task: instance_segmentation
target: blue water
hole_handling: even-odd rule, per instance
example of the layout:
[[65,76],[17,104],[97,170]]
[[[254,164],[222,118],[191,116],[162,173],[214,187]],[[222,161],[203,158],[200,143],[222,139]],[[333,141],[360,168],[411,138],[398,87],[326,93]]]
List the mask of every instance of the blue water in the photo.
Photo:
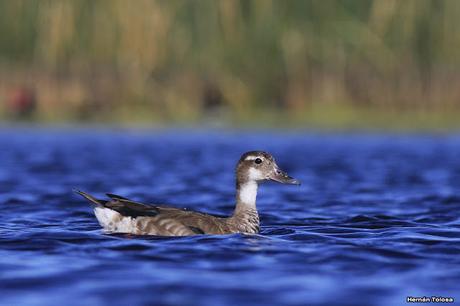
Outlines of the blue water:
[[[98,130],[2,129],[0,136],[0,305],[306,305],[406,305],[406,296],[452,296],[458,306],[460,295],[460,136],[341,134],[242,132]],[[262,226],[260,235],[199,236],[178,238],[138,237],[103,234],[87,202],[70,191],[75,187],[102,196],[106,192],[117,193],[140,201],[169,204],[221,215],[230,214],[233,208],[235,164],[242,152],[256,149],[272,152],[281,167],[304,183],[299,187],[266,183],[259,188],[258,203]]]

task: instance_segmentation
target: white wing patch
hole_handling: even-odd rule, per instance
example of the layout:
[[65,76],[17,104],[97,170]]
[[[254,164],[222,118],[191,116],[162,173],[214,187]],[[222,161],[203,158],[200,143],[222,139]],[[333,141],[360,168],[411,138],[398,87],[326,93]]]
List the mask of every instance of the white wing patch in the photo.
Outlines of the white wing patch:
[[110,232],[127,233],[131,233],[135,234],[138,229],[136,225],[135,219],[128,217],[123,216],[117,212],[111,209],[107,208],[96,207],[94,210],[95,215],[97,219],[100,224],[106,231]]

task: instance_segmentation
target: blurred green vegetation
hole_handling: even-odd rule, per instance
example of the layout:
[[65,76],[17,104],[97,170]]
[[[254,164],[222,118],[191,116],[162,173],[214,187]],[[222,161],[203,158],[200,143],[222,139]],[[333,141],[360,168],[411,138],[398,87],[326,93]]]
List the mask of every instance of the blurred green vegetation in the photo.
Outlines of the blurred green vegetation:
[[268,126],[380,127],[427,128],[460,127],[460,65],[460,0],[356,0],[352,1],[326,0],[208,0],[192,1],[182,0],[136,1],[114,0],[0,0],[0,112],[5,120],[18,113],[17,105],[34,104],[33,113],[23,117],[44,121],[140,122],[158,124],[212,121],[239,124],[260,124]]

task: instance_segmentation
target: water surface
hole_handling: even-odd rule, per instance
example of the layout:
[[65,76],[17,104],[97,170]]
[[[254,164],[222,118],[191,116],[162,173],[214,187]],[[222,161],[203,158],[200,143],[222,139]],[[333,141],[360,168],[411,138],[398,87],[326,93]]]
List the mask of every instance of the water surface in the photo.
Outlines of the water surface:
[[[406,305],[406,296],[449,296],[460,300],[460,138],[456,136],[349,134],[327,135],[308,133],[171,131],[4,129],[0,131],[0,305],[344,305]],[[262,226],[260,235],[198,236],[181,238],[131,237],[102,233],[89,204],[71,191],[74,187],[101,196],[106,192],[116,193],[140,201],[169,204],[221,215],[232,213],[234,197],[234,166],[242,152],[256,149],[266,150],[273,153],[281,167],[304,183],[299,187],[266,183],[259,188],[258,203]]]

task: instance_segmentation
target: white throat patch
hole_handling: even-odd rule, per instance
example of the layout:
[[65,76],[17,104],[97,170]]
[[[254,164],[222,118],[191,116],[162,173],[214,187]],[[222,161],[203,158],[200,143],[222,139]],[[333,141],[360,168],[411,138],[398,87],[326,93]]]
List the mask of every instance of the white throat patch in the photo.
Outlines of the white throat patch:
[[252,206],[256,206],[256,199],[258,186],[257,182],[253,181],[249,181],[241,185],[240,187],[238,196],[240,201],[245,204]]
[[249,180],[254,181],[263,180],[264,178],[264,177],[261,171],[257,169],[253,168],[251,168],[249,169],[248,178]]

